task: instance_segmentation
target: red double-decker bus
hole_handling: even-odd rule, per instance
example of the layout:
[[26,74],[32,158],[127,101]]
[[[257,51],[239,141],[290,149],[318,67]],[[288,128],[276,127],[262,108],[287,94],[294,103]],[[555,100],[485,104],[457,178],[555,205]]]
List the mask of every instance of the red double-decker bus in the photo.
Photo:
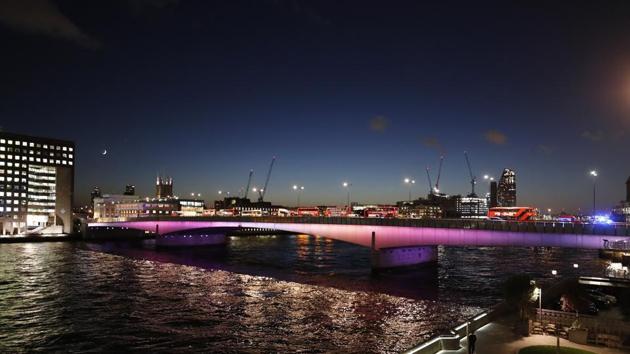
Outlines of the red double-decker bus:
[[494,207],[489,209],[488,214],[488,218],[492,219],[496,219],[512,221],[529,221],[533,219],[537,214],[536,209],[532,207]]
[[297,212],[298,216],[311,216],[316,217],[320,216],[320,212],[319,208],[315,207],[302,207],[297,209]]

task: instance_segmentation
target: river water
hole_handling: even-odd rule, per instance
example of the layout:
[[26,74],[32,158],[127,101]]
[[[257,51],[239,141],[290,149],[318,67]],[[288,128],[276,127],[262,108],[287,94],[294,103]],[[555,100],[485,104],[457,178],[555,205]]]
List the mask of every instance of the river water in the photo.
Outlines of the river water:
[[596,251],[560,249],[439,247],[439,265],[371,274],[368,249],[323,238],[303,235],[232,237],[226,247],[169,250],[155,249],[153,241],[105,243],[42,243],[0,244],[0,352],[30,352],[34,351],[85,352],[89,351],[266,353],[271,352],[399,352],[448,329],[499,301],[501,282],[511,274],[526,272],[543,282],[553,281],[550,269],[556,269],[560,275],[601,275],[609,263],[598,258]]

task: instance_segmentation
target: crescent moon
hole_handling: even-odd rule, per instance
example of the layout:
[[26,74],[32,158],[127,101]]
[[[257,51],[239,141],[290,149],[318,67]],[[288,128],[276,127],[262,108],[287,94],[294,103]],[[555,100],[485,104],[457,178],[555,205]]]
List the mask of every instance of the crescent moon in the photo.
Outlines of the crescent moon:
[[107,149],[104,149],[104,151],[102,153],[103,156],[107,155]]

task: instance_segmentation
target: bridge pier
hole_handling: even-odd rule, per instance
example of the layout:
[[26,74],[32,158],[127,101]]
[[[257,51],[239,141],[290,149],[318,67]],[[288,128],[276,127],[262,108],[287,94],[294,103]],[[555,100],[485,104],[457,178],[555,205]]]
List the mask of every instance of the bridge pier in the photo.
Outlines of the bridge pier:
[[437,262],[437,246],[413,246],[376,249],[376,237],[375,232],[372,232],[371,249],[372,247],[371,260],[371,265],[373,270],[403,267],[422,264],[431,264]]

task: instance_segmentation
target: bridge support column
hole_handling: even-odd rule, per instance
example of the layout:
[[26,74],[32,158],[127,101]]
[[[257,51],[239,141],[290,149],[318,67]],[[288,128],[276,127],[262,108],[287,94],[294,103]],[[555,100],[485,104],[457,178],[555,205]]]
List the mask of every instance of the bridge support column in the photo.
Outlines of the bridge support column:
[[386,248],[375,250],[377,249],[372,249],[371,261],[372,269],[374,270],[401,267],[422,264],[429,264],[437,262],[437,246],[411,246],[409,247]]

